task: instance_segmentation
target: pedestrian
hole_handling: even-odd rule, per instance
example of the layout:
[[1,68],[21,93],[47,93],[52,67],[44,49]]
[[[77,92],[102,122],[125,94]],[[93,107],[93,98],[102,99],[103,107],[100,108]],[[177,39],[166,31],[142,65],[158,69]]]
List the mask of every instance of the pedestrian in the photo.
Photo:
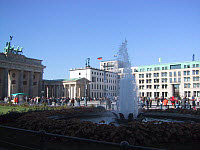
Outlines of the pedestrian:
[[76,102],[77,100],[77,106],[80,107],[80,98],[77,98]]
[[161,100],[160,99],[159,105],[160,103],[160,108],[162,111],[162,106],[163,104]]
[[200,99],[200,95],[197,99],[197,106],[199,106]]
[[152,106],[152,98],[148,97],[149,99],[150,109]]
[[87,97],[84,97],[84,104],[86,108],[87,105]]
[[193,96],[192,99],[192,109],[196,110],[195,98]]
[[149,108],[149,98],[146,98],[146,106],[148,110]]
[[71,100],[71,105],[74,106],[75,101],[73,97]]

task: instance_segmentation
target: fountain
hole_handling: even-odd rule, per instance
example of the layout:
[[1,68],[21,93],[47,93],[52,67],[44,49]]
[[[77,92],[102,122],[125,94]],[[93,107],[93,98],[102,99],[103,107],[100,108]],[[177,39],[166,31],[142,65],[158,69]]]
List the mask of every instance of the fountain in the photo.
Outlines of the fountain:
[[[120,80],[119,98],[119,114],[120,120],[126,120],[131,121],[138,116],[138,105],[137,90],[134,76],[133,76],[131,68],[131,63],[129,59],[127,48],[127,40],[124,41],[126,42],[123,42],[119,49],[118,56],[118,61],[123,69],[123,74]],[[125,119],[126,118],[128,119]]]

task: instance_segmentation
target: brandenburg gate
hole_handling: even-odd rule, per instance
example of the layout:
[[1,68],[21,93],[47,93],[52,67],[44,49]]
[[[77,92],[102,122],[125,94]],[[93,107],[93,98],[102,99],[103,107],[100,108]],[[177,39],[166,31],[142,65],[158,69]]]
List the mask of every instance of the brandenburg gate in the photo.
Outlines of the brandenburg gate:
[[[43,69],[46,67],[42,65],[42,60],[34,59],[25,57],[22,53],[22,48],[16,47],[18,48],[14,48],[14,46],[11,46],[11,42],[7,42],[3,53],[0,53],[0,97],[3,98],[15,93],[24,93],[29,97],[41,96],[42,86],[43,73]],[[12,37],[10,37],[10,41],[12,40]]]

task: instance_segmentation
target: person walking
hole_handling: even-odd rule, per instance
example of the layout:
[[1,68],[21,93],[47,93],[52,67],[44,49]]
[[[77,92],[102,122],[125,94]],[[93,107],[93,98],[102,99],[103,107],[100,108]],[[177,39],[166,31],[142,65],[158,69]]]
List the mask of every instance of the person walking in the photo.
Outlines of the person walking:
[[198,98],[197,96],[197,106],[199,106],[200,99],[200,95]]
[[146,106],[148,110],[149,108],[149,98],[147,96],[146,101]]
[[71,105],[74,106],[75,101],[73,97],[71,100]]
[[192,98],[192,109],[196,110],[196,105],[194,95]]
[[84,97],[84,104],[86,108],[87,105],[87,97]]
[[148,97],[149,99],[150,109],[152,106],[152,98]]
[[77,106],[80,107],[80,98],[77,98],[76,102],[77,100]]

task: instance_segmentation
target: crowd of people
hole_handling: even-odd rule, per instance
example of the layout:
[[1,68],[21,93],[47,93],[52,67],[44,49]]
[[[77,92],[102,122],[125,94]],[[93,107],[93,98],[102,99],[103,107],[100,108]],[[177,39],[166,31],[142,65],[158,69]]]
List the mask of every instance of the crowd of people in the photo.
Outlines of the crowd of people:
[[[88,106],[88,102],[97,102],[97,103],[99,106],[104,105],[107,110],[111,110],[113,102],[116,102],[116,99],[106,98],[102,98],[96,99],[98,98],[89,98],[87,97],[75,98],[63,97],[58,98],[50,97],[49,98],[45,97],[35,97],[29,98],[26,96],[25,95],[22,101],[24,101],[21,103],[26,103],[30,105],[39,105],[44,104],[50,106],[63,106],[65,105],[70,106],[74,107],[72,106],[80,107],[81,105],[82,104],[82,106]],[[19,98],[17,97],[12,98],[8,97],[5,97],[4,99],[4,103],[10,103],[8,102],[15,104],[19,104],[20,102]],[[81,102],[82,100],[82,103]]]
[[[195,98],[193,95],[192,98],[190,98],[186,97],[186,96],[182,98],[180,97],[175,97],[173,96],[169,98],[160,97],[159,99],[159,97],[153,98],[155,99],[148,97],[140,97],[140,102],[142,103],[142,107],[146,106],[147,109],[154,107],[152,106],[160,107],[160,109],[167,108],[169,108],[171,105],[171,108],[176,108],[189,109],[193,108],[191,109],[196,109],[197,105],[199,108],[200,102],[200,97]],[[154,103],[156,105],[153,105],[153,101]]]
[[[23,104],[24,102],[30,105],[39,105],[43,104],[51,106],[65,106],[63,105],[79,107],[82,106],[88,106],[88,102],[92,102],[97,102],[98,106],[104,106],[108,110],[118,109],[119,108],[118,103],[119,105],[117,98],[98,98],[100,99],[86,97],[76,98],[62,97],[58,98],[50,97],[49,98],[45,97],[36,97],[28,98],[26,95],[23,100]],[[200,107],[200,97],[195,98],[193,95],[192,98],[182,97],[184,98],[177,97],[175,98],[174,96],[170,98],[158,97],[154,98],[148,97],[144,97],[144,96],[139,98],[140,103],[143,108],[148,108],[146,109],[153,108],[158,108],[162,109],[173,108],[192,109],[197,109],[195,108]],[[4,103],[8,103],[11,102],[15,104],[19,104],[20,102],[18,97],[11,98],[9,97],[5,97],[4,99]]]

